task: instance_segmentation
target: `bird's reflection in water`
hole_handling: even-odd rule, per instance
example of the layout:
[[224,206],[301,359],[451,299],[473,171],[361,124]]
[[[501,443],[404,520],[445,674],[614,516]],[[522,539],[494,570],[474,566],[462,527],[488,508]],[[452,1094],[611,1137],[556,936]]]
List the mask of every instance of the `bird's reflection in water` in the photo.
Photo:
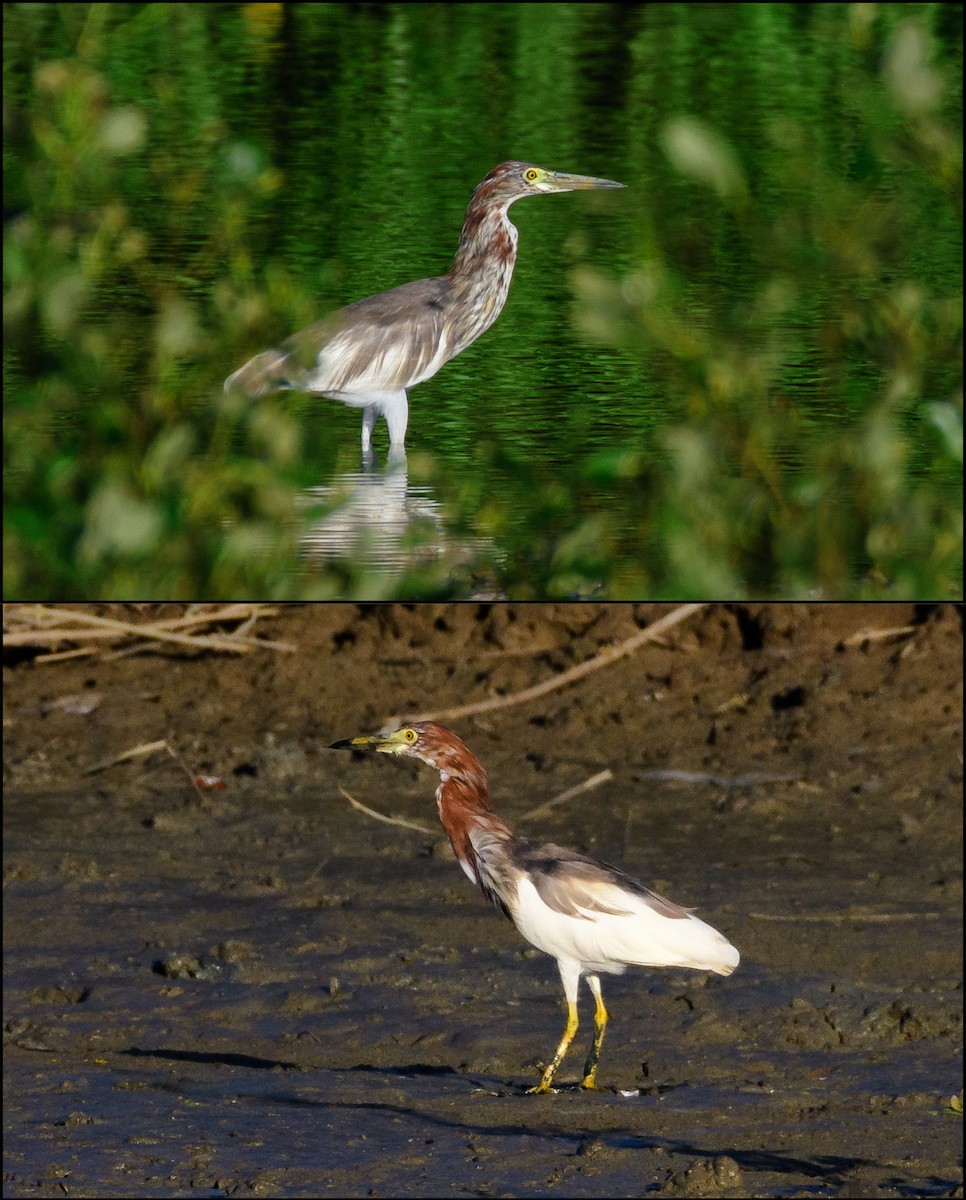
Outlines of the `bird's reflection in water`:
[[399,447],[390,450],[385,467],[380,467],[373,452],[364,453],[360,470],[340,473],[328,484],[308,488],[304,496],[305,507],[323,505],[328,511],[309,526],[300,539],[304,556],[310,561],[330,563],[346,562],[387,587],[409,571],[437,567],[443,584],[449,569],[479,557],[484,547],[483,540],[455,542],[446,535],[441,507],[429,486],[409,484],[406,453]]

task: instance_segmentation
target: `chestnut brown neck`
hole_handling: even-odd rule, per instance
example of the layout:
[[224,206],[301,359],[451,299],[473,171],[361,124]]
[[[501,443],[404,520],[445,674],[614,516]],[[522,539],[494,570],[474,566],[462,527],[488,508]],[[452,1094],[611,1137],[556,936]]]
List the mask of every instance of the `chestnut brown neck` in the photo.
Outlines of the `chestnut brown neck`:
[[464,768],[459,777],[450,777],[442,780],[436,792],[440,820],[458,859],[469,866],[478,885],[484,887],[471,838],[471,831],[481,828],[498,837],[512,838],[512,832],[503,820],[490,807],[485,772],[474,759],[480,773],[476,778],[469,778]]

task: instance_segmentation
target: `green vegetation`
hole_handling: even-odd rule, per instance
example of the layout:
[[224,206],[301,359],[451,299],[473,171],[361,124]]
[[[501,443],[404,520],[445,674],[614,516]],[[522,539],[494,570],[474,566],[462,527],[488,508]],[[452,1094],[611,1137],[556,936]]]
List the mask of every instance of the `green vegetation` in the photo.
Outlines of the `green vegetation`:
[[[751,286],[739,293],[718,292],[719,309],[695,318],[696,291],[660,244],[651,246],[636,269],[618,281],[593,270],[578,271],[579,319],[587,333],[655,355],[664,389],[684,400],[684,419],[664,428],[656,455],[619,451],[584,466],[622,480],[628,504],[636,485],[647,501],[639,504],[645,563],[661,562],[661,575],[647,569],[611,581],[620,594],[843,596],[945,596],[962,594],[962,315],[961,264],[933,263],[950,288],[942,293],[924,283],[923,268],[935,250],[919,241],[924,210],[941,223],[961,212],[961,141],[938,115],[942,78],[930,65],[924,31],[912,23],[897,27],[885,50],[881,85],[853,94],[860,177],[845,180],[828,172],[817,133],[780,115],[765,123],[764,173],[751,185],[730,147],[698,121],[669,120],[662,131],[665,151],[676,168],[712,196],[710,237],[727,239]],[[780,199],[769,209],[752,199],[763,191]],[[801,363],[803,329],[816,339]],[[886,175],[894,185],[885,195],[875,185]]]
[[[299,431],[294,419],[272,403],[243,408],[210,405],[212,385],[229,359],[237,295],[224,263],[244,261],[245,213],[258,187],[236,199],[238,183],[223,155],[224,128],[214,121],[194,130],[189,163],[150,137],[151,119],[145,107],[114,104],[107,79],[78,58],[36,64],[15,139],[27,152],[7,161],[9,191],[21,210],[8,223],[5,242],[5,594],[22,598],[193,598],[209,595],[273,595],[287,586],[273,581],[296,552],[292,506],[296,482],[286,474],[299,452]],[[158,198],[152,208],[135,213],[129,196],[146,192]],[[212,191],[221,218],[205,229]],[[123,304],[104,306],[102,296],[123,297]]]

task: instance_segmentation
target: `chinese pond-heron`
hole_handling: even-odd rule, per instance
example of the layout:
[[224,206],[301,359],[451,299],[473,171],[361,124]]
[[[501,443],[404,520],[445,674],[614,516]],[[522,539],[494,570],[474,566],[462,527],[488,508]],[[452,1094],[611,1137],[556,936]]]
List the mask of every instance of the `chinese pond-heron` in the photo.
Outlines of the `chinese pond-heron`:
[[403,448],[408,419],[408,389],[434,376],[443,365],[471,344],[496,321],[506,301],[517,252],[518,232],[507,216],[510,205],[526,196],[585,189],[624,187],[619,183],[605,179],[550,171],[526,162],[508,161],[493,169],[475,190],[469,204],[453,264],[444,276],[415,281],[355,302],[288,338],[280,347],[261,352],[226,379],[225,391],[238,391],[252,398],[286,388],[318,394],[362,410],[362,450],[370,451],[372,431],[380,415],[386,418],[392,448]]
[[723,935],[693,915],[692,911],[664,899],[621,870],[551,843],[539,843],[516,836],[490,806],[487,776],[480,762],[452,730],[430,721],[410,724],[387,735],[362,736],[334,743],[331,748],[370,748],[383,753],[418,758],[441,773],[436,795],[440,819],[464,872],[513,923],[528,942],[557,960],[567,1005],[567,1024],[562,1038],[533,1093],[547,1093],[578,1028],[577,995],[580,976],[585,976],[595,1002],[594,1035],[580,1086],[595,1089],[598,1063],[607,1020],[599,979],[601,973],[621,974],[628,965],[686,967],[730,976],[739,963],[739,953]]

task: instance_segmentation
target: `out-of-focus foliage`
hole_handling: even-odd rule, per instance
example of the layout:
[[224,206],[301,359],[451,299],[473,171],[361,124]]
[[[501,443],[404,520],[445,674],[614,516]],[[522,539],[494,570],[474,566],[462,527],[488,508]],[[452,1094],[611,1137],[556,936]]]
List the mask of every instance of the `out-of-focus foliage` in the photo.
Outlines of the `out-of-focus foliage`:
[[[46,597],[273,595],[286,590],[280,567],[294,555],[293,483],[286,473],[300,452],[298,424],[273,402],[236,408],[212,395],[212,379],[220,379],[239,314],[236,288],[223,277],[225,261],[244,264],[246,211],[272,194],[273,175],[233,163],[222,124],[200,121],[175,154],[169,141],[157,139],[149,105],[115,104],[106,78],[80,58],[36,63],[26,103],[13,109],[5,147],[5,190],[9,216],[4,246],[5,588],[7,596]],[[125,198],[132,189],[154,193],[156,205],[138,220]],[[98,300],[105,291],[125,299],[123,306],[105,308]],[[198,199],[215,191],[220,219],[210,225],[211,199]]]
[[[636,270],[619,280],[590,269],[577,271],[578,321],[586,333],[616,345],[638,348],[660,372],[668,393],[684,398],[686,419],[665,427],[657,451],[626,449],[583,465],[582,472],[610,478],[616,503],[640,512],[638,563],[605,514],[594,513],[540,558],[545,588],[568,591],[571,575],[604,579],[611,595],[955,596],[962,592],[962,300],[960,260],[948,263],[946,291],[923,281],[931,247],[916,239],[924,205],[962,227],[962,134],[941,115],[946,81],[931,63],[928,39],[915,19],[895,27],[882,56],[881,82],[854,96],[853,129],[861,176],[851,180],[829,173],[816,131],[780,116],[768,122],[767,176],[749,182],[728,142],[696,119],[674,118],[663,127],[663,149],[679,172],[713,195],[707,236],[733,239],[735,256],[759,268],[753,292],[734,295],[714,313],[695,311],[687,274],[655,235]],[[806,367],[815,379],[804,402],[790,402],[785,380],[802,369],[800,331],[805,324],[821,331]],[[703,234],[695,230],[689,258],[700,263]],[[852,32],[860,48],[868,31],[861,25]],[[888,196],[877,189],[876,179],[890,177]],[[622,566],[601,572],[601,555]],[[769,208],[754,199],[765,191],[774,198]]]

